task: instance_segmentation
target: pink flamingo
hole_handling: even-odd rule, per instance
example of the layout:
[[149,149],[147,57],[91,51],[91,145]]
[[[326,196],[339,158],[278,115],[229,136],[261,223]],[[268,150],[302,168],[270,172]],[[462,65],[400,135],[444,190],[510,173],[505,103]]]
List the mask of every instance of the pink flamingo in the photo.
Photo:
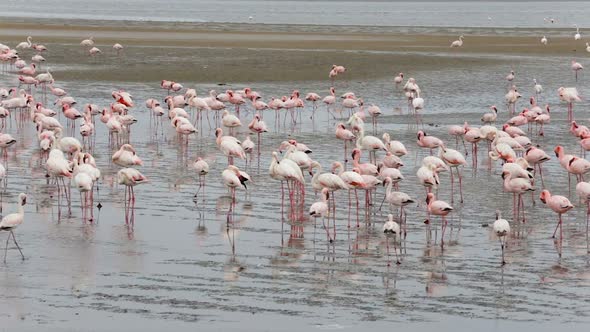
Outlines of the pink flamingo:
[[543,163],[551,159],[547,153],[541,149],[531,146],[526,152],[524,157],[527,162],[534,167],[534,176],[536,176],[536,171],[538,167],[539,171],[540,177],[541,178],[542,186],[545,187],[543,178],[542,167],[542,163]]
[[540,136],[544,136],[544,125],[550,123],[550,109],[549,105],[546,105],[546,112],[548,113],[539,114],[541,115],[536,116],[534,120],[536,124],[540,124],[540,128],[538,132],[539,137]]
[[474,128],[467,126],[466,125],[465,130],[464,140],[472,144],[472,159],[473,167],[477,169],[478,161],[478,144],[483,138],[483,137],[479,128]]
[[568,103],[568,121],[570,121],[574,120],[573,109],[573,103],[579,101],[581,101],[581,98],[576,88],[575,87],[571,87],[565,88],[566,87],[561,87],[557,90],[560,100]]
[[395,78],[394,76],[394,82],[396,86],[396,89],[398,89],[400,84],[403,83],[404,74],[400,72]]
[[[560,243],[563,239],[562,216],[561,215],[575,207],[571,203],[568,198],[558,195],[553,195],[547,190],[543,190],[540,195],[540,200],[555,212],[558,213],[558,223],[552,236],[554,239],[556,234],[558,227],[560,231]],[[561,257],[561,250],[559,254]]]
[[[434,215],[441,216],[442,221],[441,224],[442,225],[441,230],[441,247],[445,246],[444,245],[444,233],[446,229],[447,223],[446,217],[449,213],[453,211],[453,207],[452,207],[447,203],[440,200],[436,200],[434,193],[428,193],[426,198],[427,208],[429,215]],[[430,223],[430,220],[427,220],[428,224]]]
[[522,209],[523,218],[522,222],[525,223],[526,221],[526,216],[524,208],[524,202],[522,198],[522,194],[530,191],[534,191],[533,185],[528,179],[522,178],[513,178],[513,175],[509,172],[503,170],[502,177],[504,181],[503,187],[506,192],[513,193],[513,213],[515,217],[515,220],[519,218],[520,212],[521,207]]
[[417,144],[419,147],[426,148],[430,150],[430,155],[434,154],[433,153],[432,149],[438,148],[444,145],[443,141],[436,137],[427,135],[426,133],[422,131],[418,131],[417,134]]
[[261,134],[264,133],[268,132],[267,126],[266,126],[265,122],[261,120],[261,115],[257,113],[256,115],[255,113],[253,120],[249,123],[248,127],[250,131],[257,134],[257,138],[258,154],[260,157],[261,151],[260,153],[261,139]]
[[496,211],[496,219],[493,224],[493,230],[499,240],[501,245],[502,257],[502,265],[505,265],[506,263],[504,256],[504,252],[506,241],[506,237],[510,232],[510,224],[506,219],[502,219],[499,211]]
[[463,203],[462,184],[462,177],[459,167],[467,165],[465,158],[459,151],[441,146],[439,153],[439,157],[450,167],[451,183],[451,205],[454,200],[453,187],[454,189],[454,182],[453,169],[456,169],[457,175],[459,179],[460,197],[460,203]]
[[[332,172],[338,174],[348,187],[349,193],[349,217],[350,213],[352,204],[350,193],[351,190],[354,190],[356,202],[357,222],[357,227],[360,227],[359,216],[359,208],[358,189],[365,189],[366,185],[362,176],[359,169],[354,167],[352,171],[344,171],[342,164],[338,162],[334,162],[332,165]],[[350,218],[348,227],[350,228]]]
[[223,131],[221,128],[217,128],[215,133],[216,139],[216,143],[224,155],[227,156],[229,165],[233,165],[233,158],[237,157],[241,159],[246,159],[245,153],[243,149],[240,144],[241,144],[235,137],[231,136],[223,136]]
[[240,108],[239,110],[240,105],[244,104],[246,102],[240,94],[233,93],[235,92],[231,90],[227,90],[226,92],[229,97],[228,102],[229,100],[229,103],[235,106],[236,113],[239,118],[239,114]]
[[575,73],[575,77],[576,83],[578,80],[578,72],[581,70],[583,70],[583,66],[578,62],[577,62],[574,60],[572,60],[571,64],[571,68],[574,72]]
[[337,138],[344,141],[344,163],[347,164],[348,162],[348,157],[347,148],[348,142],[353,142],[356,138],[356,137],[350,130],[346,129],[345,125],[343,123],[339,123],[336,127],[335,133],[336,137]]
[[365,175],[371,175],[375,176],[378,175],[378,170],[376,165],[369,163],[360,163],[361,154],[361,150],[357,148],[356,148],[352,150],[353,166],[359,170],[360,174]]

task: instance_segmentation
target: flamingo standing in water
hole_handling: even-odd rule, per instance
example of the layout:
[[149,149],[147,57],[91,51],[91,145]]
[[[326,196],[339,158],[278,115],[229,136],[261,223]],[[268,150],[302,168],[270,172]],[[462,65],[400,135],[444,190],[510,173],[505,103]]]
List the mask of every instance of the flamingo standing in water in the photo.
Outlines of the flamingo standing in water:
[[205,182],[206,175],[209,173],[209,164],[203,158],[199,157],[191,164],[192,169],[195,170],[199,177],[199,186],[197,192],[195,193],[195,197],[197,196],[201,189],[202,187],[204,192]]
[[396,258],[396,264],[401,264],[397,251],[397,236],[400,235],[400,225],[393,220],[393,215],[389,213],[388,217],[388,221],[383,225],[383,232],[386,237],[386,244],[388,260],[388,266],[390,265],[389,260],[389,237],[393,235],[394,251]]
[[462,176],[459,167],[467,165],[465,158],[459,151],[441,146],[439,153],[439,158],[443,160],[450,168],[451,182],[451,205],[454,200],[454,192],[453,194],[454,182],[453,169],[456,169],[457,175],[459,179],[460,195],[460,203],[463,203],[462,184]]
[[316,218],[321,217],[323,226],[326,231],[328,240],[330,239],[329,232],[329,228],[325,224],[325,219],[328,215],[329,218],[329,208],[328,204],[329,196],[329,188],[323,188],[321,192],[321,200],[312,204],[309,210],[309,216]]
[[257,113],[257,114],[254,115],[253,120],[249,123],[248,127],[250,131],[257,134],[257,142],[258,156],[260,156],[261,152],[260,153],[261,143],[261,134],[264,133],[268,132],[268,130],[265,122],[261,120],[261,115]]
[[353,142],[356,138],[356,137],[350,130],[346,129],[345,125],[343,123],[339,123],[336,127],[335,133],[336,137],[337,138],[344,141],[344,163],[347,164],[348,162],[348,157],[347,148],[348,142]]
[[458,40],[453,41],[450,46],[451,48],[455,48],[462,47],[463,43],[464,36],[462,35],[460,35]]
[[[558,213],[558,223],[552,236],[554,239],[556,234],[558,227],[560,231],[560,242],[562,241],[563,237],[562,218],[562,214],[570,210],[575,207],[571,203],[568,198],[558,195],[553,195],[547,190],[543,190],[540,196],[540,200],[555,212]],[[561,251],[559,251],[559,256],[561,256]]]
[[571,64],[571,68],[574,72],[575,73],[575,77],[576,83],[578,80],[578,71],[583,70],[583,67],[580,63],[575,61],[576,60],[572,60]]
[[6,263],[6,259],[9,240],[10,240],[11,236],[13,240],[20,253],[23,260],[25,259],[21,249],[17,242],[14,234],[14,230],[23,223],[24,219],[24,206],[26,203],[27,197],[25,193],[20,193],[18,197],[19,204],[18,205],[17,212],[5,216],[1,219],[0,224],[0,231],[4,231],[9,232],[7,239],[5,248],[4,263]]
[[525,223],[526,221],[526,216],[524,208],[524,202],[522,196],[525,192],[534,191],[533,185],[528,179],[522,178],[513,178],[512,172],[504,171],[503,170],[502,177],[504,180],[504,190],[507,192],[513,193],[513,209],[514,219],[517,220],[520,215],[520,211],[521,207],[523,216],[522,222]]
[[404,74],[400,72],[394,79],[394,82],[396,86],[396,88],[399,88],[399,85],[403,83]]
[[506,242],[506,238],[510,232],[510,224],[506,219],[502,219],[499,211],[496,211],[496,219],[493,224],[493,230],[499,240],[501,245],[502,257],[502,265],[506,264],[504,253]]
[[430,155],[434,154],[433,153],[433,149],[438,148],[444,145],[443,141],[436,137],[427,135],[424,131],[418,131],[417,134],[417,145],[422,148],[426,148],[430,150]]
[[216,139],[216,143],[224,155],[228,157],[228,165],[233,165],[233,158],[237,157],[241,159],[245,159],[246,158],[244,150],[241,146],[241,142],[232,136],[223,136],[223,131],[221,128],[217,128],[215,133]]
[[[444,245],[444,233],[447,226],[447,222],[446,217],[449,213],[453,211],[453,207],[447,203],[440,200],[436,200],[434,193],[428,193],[426,198],[427,208],[429,215],[436,215],[441,216],[442,221],[441,224],[441,247],[445,246]],[[428,224],[430,223],[430,220],[427,220]]]
[[121,51],[122,51],[124,47],[120,44],[119,43],[115,43],[113,46],[113,50],[115,51],[117,56],[119,56]]

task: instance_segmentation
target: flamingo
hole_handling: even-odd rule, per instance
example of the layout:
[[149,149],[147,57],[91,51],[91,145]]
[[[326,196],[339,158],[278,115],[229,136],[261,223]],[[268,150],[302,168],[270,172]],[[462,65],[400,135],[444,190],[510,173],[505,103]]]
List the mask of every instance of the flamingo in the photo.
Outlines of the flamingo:
[[253,120],[249,123],[248,127],[250,131],[257,134],[257,138],[258,154],[260,157],[261,151],[260,153],[261,141],[261,135],[264,133],[268,132],[267,126],[265,122],[261,119],[261,115],[258,113],[256,113],[253,118]]
[[463,43],[464,36],[462,35],[460,35],[458,40],[453,41],[450,46],[452,48],[462,47]]
[[396,86],[396,88],[399,88],[399,86],[402,82],[403,83],[404,74],[400,72],[394,79],[394,82]]
[[544,125],[550,122],[551,117],[550,116],[550,109],[549,105],[545,105],[547,113],[541,114],[535,117],[534,121],[536,122],[534,123],[540,124],[540,128],[538,132],[539,137],[540,136],[544,136]]
[[535,171],[534,176],[536,175],[536,171],[538,167],[542,185],[544,187],[544,183],[542,171],[542,163],[543,163],[551,159],[550,156],[541,149],[531,146],[526,152],[524,157],[527,162],[534,167]]
[[129,209],[133,210],[135,205],[135,200],[134,187],[137,185],[149,182],[148,178],[141,173],[137,170],[133,168],[124,168],[118,171],[117,176],[118,183],[126,187],[125,192],[126,216],[126,223],[133,222],[133,214],[129,217]]
[[323,188],[321,192],[321,197],[320,201],[314,203],[310,206],[309,213],[310,216],[316,218],[321,217],[323,221],[322,224],[327,233],[327,238],[330,240],[328,227],[326,227],[324,219],[328,216],[329,218],[329,208],[328,204],[329,196],[329,188]]
[[93,47],[88,51],[88,55],[91,56],[95,56],[102,53],[102,52],[99,48],[95,47]]
[[534,85],[533,87],[536,95],[537,97],[538,98],[541,93],[542,93],[543,89],[542,85],[538,83],[536,79],[533,79]]
[[540,41],[543,45],[547,45],[548,41],[549,40],[545,37],[547,36],[543,36]]
[[436,137],[432,136],[430,136],[423,131],[421,131],[421,130],[417,132],[417,144],[419,147],[426,148],[430,150],[430,155],[432,155],[432,150],[440,147],[444,145],[443,141]]
[[344,159],[345,165],[348,161],[348,157],[347,148],[348,142],[353,142],[356,138],[356,137],[350,130],[346,129],[345,125],[342,123],[338,123],[336,127],[335,134],[336,138],[340,139],[340,140],[344,141]]
[[[290,159],[284,158],[279,162],[278,153],[273,150],[271,162],[269,169],[269,174],[274,178],[282,182],[286,180],[289,193],[291,208],[294,214],[295,202],[295,186],[298,186],[304,198],[304,187],[305,181],[301,170],[297,163]],[[282,196],[282,205],[284,200],[284,193]],[[281,192],[284,192],[283,188]]]
[[370,154],[370,162],[376,164],[376,151],[380,150],[387,151],[387,150],[383,142],[378,138],[374,136],[364,136],[364,128],[360,127],[360,128],[357,138],[356,144],[356,148],[363,150],[368,150]]
[[504,190],[507,192],[513,193],[513,212],[516,220],[520,214],[520,209],[522,206],[523,222],[524,224],[526,221],[526,216],[524,208],[524,202],[522,198],[523,193],[535,190],[532,184],[528,179],[522,178],[513,178],[511,173],[503,170],[502,176],[504,183]]
[[224,185],[229,188],[231,192],[232,202],[232,206],[234,205],[236,200],[235,197],[235,188],[244,188],[244,190],[247,190],[246,182],[250,180],[250,176],[246,173],[239,170],[239,168],[233,165],[229,165],[222,173],[222,180]]
[[465,158],[459,151],[441,146],[439,152],[439,158],[443,160],[450,168],[451,180],[451,205],[454,199],[453,191],[454,183],[453,168],[456,169],[457,174],[459,179],[460,197],[460,203],[463,203],[462,184],[462,177],[459,167],[467,165]]
[[16,45],[15,49],[26,49],[31,48],[32,44],[31,39],[32,41],[32,37],[30,36],[29,35],[26,39],[26,42],[22,42]]
[[131,144],[123,144],[112,156],[111,160],[115,164],[122,167],[143,166],[143,161],[138,157],[134,148]]
[[[453,207],[447,203],[440,200],[436,200],[434,193],[428,193],[426,198],[427,208],[429,215],[436,215],[441,216],[442,221],[441,224],[441,247],[445,246],[444,245],[444,233],[446,229],[447,223],[446,217],[449,213],[453,211]],[[430,220],[427,220],[428,224],[430,224]]]
[[87,39],[85,39],[81,41],[80,45],[86,47],[90,47],[94,45],[94,41],[92,36],[91,36]]
[[386,147],[386,150],[392,154],[398,157],[402,157],[407,154],[407,150],[404,145],[404,144],[399,141],[395,140],[391,140],[390,134],[386,133],[385,132],[382,136],[383,141]]
[[575,75],[575,79],[577,83],[578,77],[578,71],[583,70],[584,67],[578,62],[577,62],[574,60],[572,60],[571,65],[571,69],[574,71]]
[[353,161],[353,165],[354,167],[359,169],[361,175],[371,175],[375,176],[379,173],[376,165],[369,163],[360,163],[361,154],[361,150],[357,149],[353,149],[352,154]]
[[216,143],[224,155],[228,157],[228,164],[231,165],[233,164],[233,158],[237,157],[241,159],[245,159],[245,153],[241,146],[241,142],[232,136],[223,136],[223,131],[221,128],[217,128],[215,133],[216,139]]
[[497,118],[497,115],[498,111],[496,106],[494,105],[493,105],[489,108],[492,109],[492,112],[488,113],[486,113],[482,116],[481,121],[484,123],[490,124],[495,122]]
[[396,256],[396,264],[401,264],[397,251],[397,237],[400,233],[400,225],[393,220],[393,215],[389,213],[388,217],[388,221],[383,225],[383,232],[386,237],[386,244],[388,259],[388,266],[390,265],[389,260],[389,236],[393,236],[394,247],[394,251]]
[[16,213],[9,214],[3,217],[0,222],[0,231],[4,231],[9,232],[7,239],[5,248],[4,263],[6,263],[6,259],[9,240],[10,240],[11,236],[13,240],[20,253],[23,261],[25,258],[21,249],[17,242],[14,234],[14,230],[23,223],[24,219],[24,205],[26,204],[27,196],[25,193],[20,193],[18,197],[19,202]]
[[[563,237],[562,220],[562,215],[574,207],[567,197],[557,195],[553,195],[547,190],[543,190],[540,195],[540,200],[555,212],[558,213],[558,223],[552,236],[554,239],[556,234],[558,227],[560,231],[560,243]],[[561,256],[561,253],[558,254]]]
[[502,265],[505,265],[506,263],[504,256],[504,251],[506,243],[506,238],[510,231],[510,224],[506,219],[502,219],[499,211],[496,211],[496,219],[493,224],[493,231],[499,239],[501,245],[502,257]]
[[410,204],[415,202],[408,194],[401,192],[392,190],[393,185],[393,181],[389,176],[384,179],[383,185],[386,185],[386,190],[384,199],[389,205],[391,211],[393,206],[400,207],[399,221],[403,226],[404,238],[407,234],[406,215],[404,212],[404,207]]
[[113,50],[116,52],[117,56],[119,56],[121,51],[122,51],[124,47],[120,44],[119,43],[115,43],[113,46]]
[[205,187],[205,178],[206,176],[209,172],[209,164],[203,158],[199,157],[197,157],[197,159],[191,165],[192,169],[195,170],[199,177],[199,187],[195,196],[195,198],[200,191],[200,189]]
[[[349,193],[349,216],[352,204],[350,195],[350,191],[354,190],[356,202],[357,222],[357,228],[360,227],[359,218],[359,203],[358,194],[357,190],[366,188],[366,184],[361,174],[359,169],[355,167],[352,171],[344,171],[342,164],[338,162],[334,162],[332,165],[332,172],[337,173],[347,186]],[[350,218],[348,227],[350,228]]]

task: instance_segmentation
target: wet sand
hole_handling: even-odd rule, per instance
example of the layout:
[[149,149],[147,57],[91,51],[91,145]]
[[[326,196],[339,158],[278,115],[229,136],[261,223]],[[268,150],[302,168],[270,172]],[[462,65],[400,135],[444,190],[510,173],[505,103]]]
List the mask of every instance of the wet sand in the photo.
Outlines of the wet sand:
[[[8,42],[22,41],[28,35],[35,36],[35,41],[52,46],[46,57],[60,77],[65,79],[134,81],[139,82],[157,81],[165,77],[173,80],[223,83],[232,81],[236,82],[321,80],[327,77],[325,68],[334,63],[346,63],[349,69],[348,78],[353,80],[389,76],[405,68],[417,65],[426,70],[447,67],[486,65],[508,60],[506,56],[574,56],[576,46],[582,53],[584,44],[567,37],[550,37],[550,44],[542,47],[537,36],[510,35],[493,30],[477,29],[474,35],[466,35],[464,47],[457,49],[448,48],[452,40],[457,39],[457,35],[434,34],[366,31],[336,27],[319,27],[314,33],[297,26],[277,27],[255,24],[206,24],[139,22],[106,21],[83,24],[79,21],[59,22],[41,20],[37,23],[3,21],[0,25],[0,38]],[[96,46],[102,49],[103,55],[91,60],[82,53],[73,51],[71,46],[90,36],[95,36]],[[55,64],[67,64],[73,62],[94,62],[102,65],[85,71],[80,75],[70,72],[62,74]],[[114,58],[111,46],[117,42],[125,45],[128,56],[121,59]],[[107,70],[114,61],[122,62],[115,72]],[[291,27],[295,32],[287,32]]]

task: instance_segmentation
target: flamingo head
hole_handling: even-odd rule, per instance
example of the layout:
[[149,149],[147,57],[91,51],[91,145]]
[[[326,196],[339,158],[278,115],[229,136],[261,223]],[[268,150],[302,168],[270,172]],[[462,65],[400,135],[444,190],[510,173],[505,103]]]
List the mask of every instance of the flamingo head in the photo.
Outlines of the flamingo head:
[[540,199],[545,205],[547,202],[547,201],[551,196],[550,192],[547,190],[543,190],[540,195]]
[[332,173],[336,173],[337,170],[342,168],[342,164],[339,162],[333,162],[331,166],[331,171]]
[[432,193],[428,193],[426,199],[426,203],[429,204],[434,200],[434,194]]
[[423,139],[421,138],[427,135],[422,131],[418,131],[417,134],[417,139],[419,140]]
[[535,98],[534,97],[530,97],[530,103],[531,105],[535,105]]
[[391,177],[386,177],[383,181],[382,185],[385,186],[390,183],[392,182],[392,181]]
[[498,110],[496,106],[494,105],[493,104],[490,108],[496,113],[498,112]]
[[507,124],[505,124],[502,126],[502,130],[504,130],[504,131],[509,127],[511,127]]
[[547,103],[545,107],[547,112],[550,113],[550,108],[549,103],[548,105]]
[[564,153],[564,148],[561,146],[556,146],[554,150],[555,153],[558,158]]
[[356,149],[353,149],[352,154],[352,158],[355,159],[359,158],[360,160],[360,156],[361,152],[358,148],[354,148]]

